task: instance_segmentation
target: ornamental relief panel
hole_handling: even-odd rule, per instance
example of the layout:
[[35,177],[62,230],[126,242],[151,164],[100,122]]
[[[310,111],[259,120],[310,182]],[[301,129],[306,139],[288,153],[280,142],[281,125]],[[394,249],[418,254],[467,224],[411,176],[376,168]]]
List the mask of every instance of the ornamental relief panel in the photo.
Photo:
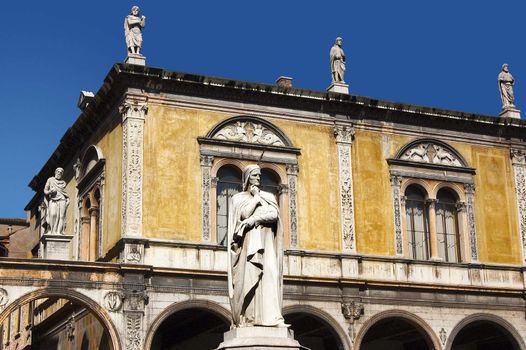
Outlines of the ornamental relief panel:
[[459,167],[464,167],[462,163],[454,153],[446,148],[440,145],[429,142],[425,142],[414,145],[408,149],[398,159],[418,162],[435,164]]
[[262,124],[252,121],[237,121],[223,127],[212,136],[213,139],[232,141],[244,142],[265,145],[285,147],[285,142],[273,131]]

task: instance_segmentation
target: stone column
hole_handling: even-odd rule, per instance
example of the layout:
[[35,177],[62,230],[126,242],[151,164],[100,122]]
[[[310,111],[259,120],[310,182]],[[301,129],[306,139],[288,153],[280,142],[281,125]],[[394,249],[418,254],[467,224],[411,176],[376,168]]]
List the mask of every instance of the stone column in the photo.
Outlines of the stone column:
[[433,260],[442,260],[439,256],[438,249],[437,228],[436,225],[436,212],[435,208],[436,204],[436,199],[428,199],[427,202],[428,207],[429,223],[429,227],[430,233],[429,238],[431,258]]
[[395,247],[395,251],[397,256],[403,256],[403,246],[402,225],[401,214],[402,216],[401,205],[400,189],[401,185],[401,176],[395,175],[391,175],[390,178],[392,193],[393,202],[394,224]]
[[99,207],[93,206],[89,209],[90,219],[89,245],[89,256],[88,260],[93,261],[97,261],[97,247],[99,223]]
[[518,212],[518,221],[520,237],[521,238],[522,264],[526,266],[526,151],[523,150],[511,149],[511,157],[513,169],[515,186],[516,197]]
[[286,166],[287,172],[288,191],[289,205],[289,228],[290,244],[290,248],[298,248],[298,227],[297,204],[297,187],[298,165],[290,164]]
[[[123,140],[122,153],[122,220],[121,235],[123,238],[128,237],[142,237],[142,195],[143,161],[144,125],[148,107],[146,101],[140,100],[126,99],[120,107],[120,111],[122,115]],[[123,262],[127,262],[126,258],[127,254],[124,254]]]
[[211,201],[214,200],[211,196],[212,183],[211,174],[211,169],[213,161],[213,156],[201,155],[202,188],[202,240],[205,242],[211,242]]
[[342,235],[343,251],[350,252],[356,252],[355,231],[353,189],[352,168],[351,149],[352,139],[355,132],[353,127],[347,126],[335,125],[334,132],[338,153],[339,175],[340,209],[341,207],[341,231]]
[[124,292],[124,306],[123,310],[125,335],[124,349],[129,350],[142,350],[145,334],[144,320],[145,312],[145,307],[148,302],[148,297],[145,291],[128,290]]
[[466,212],[468,227],[468,237],[470,252],[471,262],[478,262],[478,254],[476,232],[475,215],[474,200],[475,188],[474,184],[468,183],[464,185],[466,200]]

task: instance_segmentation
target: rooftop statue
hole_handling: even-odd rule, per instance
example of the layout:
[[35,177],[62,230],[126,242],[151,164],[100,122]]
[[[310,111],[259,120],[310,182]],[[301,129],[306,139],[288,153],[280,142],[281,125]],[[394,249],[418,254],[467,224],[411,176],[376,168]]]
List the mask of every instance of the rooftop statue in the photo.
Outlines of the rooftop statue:
[[514,79],[509,70],[508,64],[503,64],[502,70],[498,76],[498,81],[499,89],[502,101],[502,109],[504,110],[511,109],[515,109],[514,100],[514,93],[513,91]]
[[279,209],[275,196],[271,193],[259,190],[261,170],[258,165],[250,165],[243,171],[243,192],[238,193],[233,196],[228,216],[228,287],[234,327],[259,326],[265,326],[286,327],[281,313],[282,295],[283,232]]
[[342,46],[343,39],[341,37],[337,37],[333,46],[330,51],[330,61],[332,77],[332,83],[345,83],[344,79],[345,67],[345,55],[343,50],[341,46]]
[[145,16],[139,16],[140,10],[138,6],[133,6],[131,10],[131,14],[126,17],[124,22],[125,38],[128,51],[129,54],[136,54],[140,55],[140,51],[142,46],[142,30],[145,26]]
[[62,178],[64,171],[61,167],[55,170],[55,176],[47,179],[44,190],[46,209],[45,220],[48,226],[47,234],[60,235],[64,234],[66,222],[66,213],[69,202],[69,197],[66,191],[66,183]]

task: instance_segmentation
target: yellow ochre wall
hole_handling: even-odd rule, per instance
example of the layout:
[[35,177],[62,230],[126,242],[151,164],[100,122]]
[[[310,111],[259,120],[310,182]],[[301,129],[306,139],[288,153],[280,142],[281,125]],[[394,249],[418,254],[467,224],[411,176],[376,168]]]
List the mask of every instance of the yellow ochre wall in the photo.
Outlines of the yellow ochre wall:
[[120,123],[102,137],[96,144],[101,150],[106,161],[105,166],[103,214],[102,224],[103,236],[102,248],[104,253],[106,252],[117,243],[121,236],[122,176],[122,126]]
[[[201,241],[201,173],[197,137],[205,135],[215,124],[235,115],[225,113],[151,105],[145,125],[143,201],[143,228],[145,237],[193,241]],[[337,151],[332,125],[319,125],[267,118],[287,135],[296,147],[300,148],[297,196],[299,245],[302,250],[340,251],[341,247],[338,165]],[[394,233],[392,197],[387,159],[394,157],[397,151],[414,137],[393,134],[392,130],[385,130],[381,132],[357,130],[352,147],[352,164],[354,192],[356,243],[358,253],[389,256],[394,256]],[[518,264],[520,260],[518,245],[517,218],[511,166],[507,150],[457,143],[451,143],[478,172],[475,176],[476,194],[475,200],[478,247],[481,262]]]

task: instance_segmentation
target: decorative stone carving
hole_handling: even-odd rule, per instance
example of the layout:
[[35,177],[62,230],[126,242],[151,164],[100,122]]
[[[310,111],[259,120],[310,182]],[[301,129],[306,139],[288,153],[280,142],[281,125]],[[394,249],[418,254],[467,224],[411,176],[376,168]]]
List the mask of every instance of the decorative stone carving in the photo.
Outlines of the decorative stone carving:
[[471,261],[474,262],[478,260],[477,240],[476,235],[475,213],[474,204],[474,198],[475,188],[474,184],[465,184],[464,186],[466,197],[466,210],[468,226],[468,238],[470,247]]
[[46,220],[47,225],[46,234],[57,235],[63,235],[66,225],[66,213],[69,202],[69,196],[66,190],[66,183],[63,179],[64,170],[58,167],[55,171],[55,176],[48,178],[44,188],[44,197],[46,212]]
[[211,239],[211,190],[212,186],[211,169],[213,158],[213,156],[201,155],[202,186],[202,240],[208,243]]
[[359,319],[363,315],[364,307],[363,303],[356,301],[352,301],[347,303],[342,302],[341,307],[342,313],[344,317],[349,323],[349,337],[353,343],[356,336],[354,326],[355,321]]
[[353,189],[351,151],[352,138],[355,132],[353,127],[345,126],[341,126],[337,125],[334,129],[338,151],[339,169],[340,209],[341,207],[341,228],[343,244],[344,251],[355,251],[355,230]]
[[126,333],[125,338],[125,342],[127,350],[138,350],[142,349],[144,337],[143,323],[145,307],[149,299],[147,294],[145,291],[129,290],[124,292],[124,309],[125,331]]
[[69,341],[74,341],[75,337],[75,319],[74,315],[70,317],[70,318],[66,324],[65,326],[66,336]]
[[401,199],[400,195],[401,177],[396,175],[391,175],[390,179],[391,183],[392,193],[393,199],[394,221],[395,247],[396,255],[401,256],[403,255],[403,240],[402,235],[401,212]]
[[125,249],[125,263],[141,263],[142,259],[142,245],[134,244],[126,244]]
[[515,188],[519,222],[519,230],[521,241],[523,261],[523,265],[526,265],[526,152],[522,150],[511,149],[511,157],[514,175]]
[[505,110],[511,109],[511,110],[515,109],[514,100],[515,100],[514,96],[513,87],[515,81],[513,77],[509,71],[509,67],[506,63],[502,65],[502,70],[498,76],[498,80],[499,90],[502,102],[502,109]]
[[273,131],[258,123],[250,121],[239,121],[226,125],[214,134],[212,138],[222,140],[234,141],[251,143],[264,145],[279,146],[285,146],[285,142],[277,135]]
[[447,338],[447,333],[444,328],[440,328],[442,329],[440,330],[439,335],[442,345],[445,345]]
[[73,166],[74,171],[75,175],[75,178],[77,182],[79,181],[82,173],[82,166],[80,158],[77,158]]
[[459,167],[463,166],[462,162],[455,156],[453,152],[440,145],[424,142],[415,145],[409,149],[404,152],[400,159],[418,162],[436,164]]
[[122,236],[142,236],[142,189],[143,167],[143,140],[145,116],[148,108],[146,102],[129,101],[125,101],[120,108],[123,120],[123,144],[122,185]]
[[149,298],[145,291],[138,291],[134,290],[125,292],[124,297],[126,305],[126,311],[143,311],[146,305],[148,304]]
[[298,248],[298,226],[297,203],[297,185],[298,165],[287,165],[287,178],[288,186],[289,210],[289,228],[290,244],[290,248]]
[[125,315],[126,329],[126,350],[141,350],[143,341],[142,336],[142,315],[134,313]]
[[115,291],[111,291],[113,292],[108,292],[104,297],[104,305],[109,311],[114,312],[119,311],[122,306],[123,294]]
[[1,288],[0,289],[0,311],[6,306],[9,300],[8,293],[5,289]]
[[344,52],[342,48],[343,39],[341,37],[337,37],[333,46],[330,51],[330,61],[332,81],[334,83],[345,83],[344,79],[345,69],[346,69],[345,64],[345,56]]

